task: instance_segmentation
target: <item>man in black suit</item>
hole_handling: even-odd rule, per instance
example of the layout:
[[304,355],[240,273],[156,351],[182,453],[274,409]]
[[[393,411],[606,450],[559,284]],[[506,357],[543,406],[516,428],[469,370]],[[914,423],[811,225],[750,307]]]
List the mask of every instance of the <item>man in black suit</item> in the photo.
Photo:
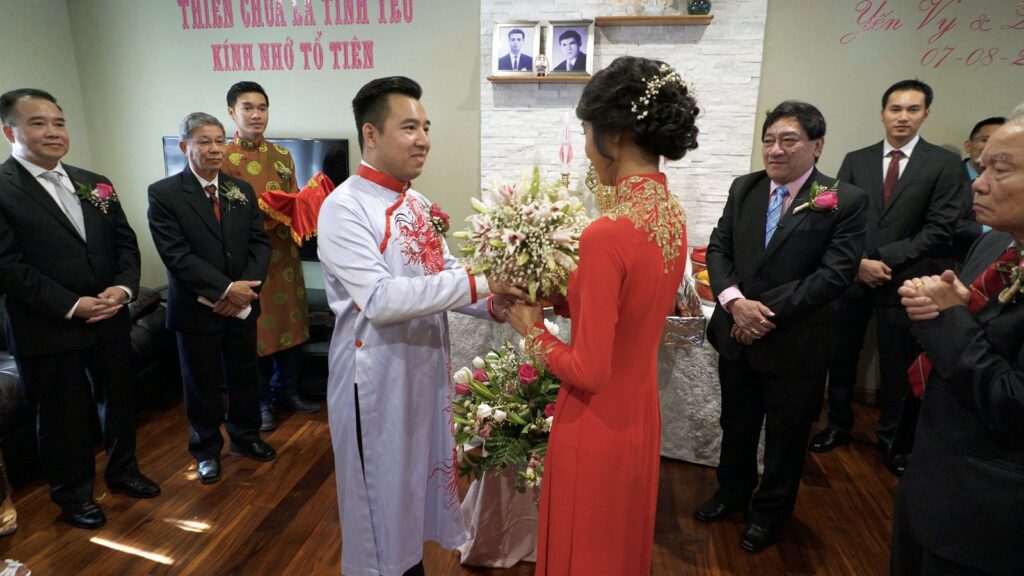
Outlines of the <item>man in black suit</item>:
[[554,68],[553,71],[577,71],[586,72],[587,68],[587,54],[581,51],[582,39],[579,33],[571,29],[562,33],[559,37],[559,44],[563,52],[565,59]]
[[532,72],[533,68],[533,61],[531,56],[522,52],[523,44],[525,40],[525,33],[522,29],[514,28],[508,32],[508,39],[509,53],[499,58],[498,65],[498,70],[509,71],[523,71]]
[[[169,284],[167,327],[176,331],[184,380],[185,403],[190,429],[189,451],[197,461],[197,472],[202,483],[212,483],[221,479],[220,454],[224,442],[219,427],[224,423],[231,441],[232,450],[259,461],[273,460],[277,453],[258,436],[260,422],[256,338],[256,320],[259,314],[258,288],[266,275],[271,251],[263,226],[263,218],[251,186],[220,171],[226,144],[224,128],[214,116],[199,112],[186,115],[179,128],[181,150],[188,156],[188,166],[181,172],[149,186],[149,223],[155,246],[167,269]],[[227,420],[221,398],[221,383],[226,383],[228,402]]]
[[[696,518],[708,523],[749,507],[748,524],[739,544],[745,550],[756,553],[774,542],[795,506],[810,427],[819,412],[831,350],[832,311],[829,303],[845,291],[853,279],[863,247],[867,196],[862,190],[819,173],[814,166],[823,148],[826,123],[819,110],[806,102],[786,101],[768,113],[762,129],[764,170],[737,178],[732,184],[722,216],[712,234],[706,256],[710,279],[717,303],[708,328],[708,339],[720,354],[719,370],[722,392],[722,442],[716,494],[697,509]],[[757,492],[757,448],[763,422],[766,428],[764,472]]]
[[904,399],[909,391],[906,373],[919,348],[910,334],[910,322],[898,299],[897,289],[905,279],[926,274],[937,274],[953,265],[952,245],[954,228],[964,211],[963,170],[957,155],[923,140],[917,133],[930,112],[932,88],[917,80],[904,80],[893,85],[883,94],[881,117],[886,133],[884,141],[846,154],[837,178],[867,190],[870,202],[867,218],[866,241],[854,286],[835,303],[837,311],[835,354],[829,367],[829,426],[814,437],[809,449],[822,453],[849,442],[854,419],[851,403],[865,331],[870,318],[875,314],[881,378],[877,398],[880,415],[875,434],[889,470],[899,476],[906,462],[903,452],[910,452],[911,437],[894,446]]
[[139,498],[158,496],[160,487],[140,473],[135,455],[136,437],[131,393],[134,377],[131,367],[130,318],[124,305],[139,291],[140,257],[136,239],[108,178],[60,162],[70,146],[63,113],[52,95],[37,89],[18,89],[0,95],[0,120],[14,154],[0,168],[0,291],[6,294],[4,321],[9,347],[17,362],[26,397],[35,407],[40,456],[53,501],[62,508],[64,518],[75,527],[95,529],[105,524],[105,515],[93,499],[95,468],[93,452],[95,422],[98,409],[108,458],[105,475],[108,488]]
[[913,325],[912,330],[926,352],[932,367],[924,393],[913,458],[897,490],[893,534],[892,574],[899,576],[923,574],[983,574],[1013,576],[1024,574],[1024,548],[1020,547],[1024,529],[1024,301],[1018,283],[1022,276],[1020,247],[1024,244],[1024,106],[1019,117],[1010,120],[991,136],[981,157],[982,174],[974,181],[974,207],[978,221],[994,228],[975,244],[958,280],[950,269],[937,276],[924,276],[905,281],[899,291]]

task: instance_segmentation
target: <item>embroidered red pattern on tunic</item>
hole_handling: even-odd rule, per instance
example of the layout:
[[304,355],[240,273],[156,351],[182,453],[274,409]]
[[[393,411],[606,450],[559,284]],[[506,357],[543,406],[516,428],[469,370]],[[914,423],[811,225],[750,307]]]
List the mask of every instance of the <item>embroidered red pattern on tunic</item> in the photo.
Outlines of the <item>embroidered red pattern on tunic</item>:
[[443,268],[443,251],[440,238],[430,222],[427,211],[418,199],[411,197],[407,197],[405,204],[408,209],[395,217],[395,224],[399,231],[398,235],[402,252],[405,256],[407,264],[416,264],[421,266],[427,275],[432,275],[440,272]]

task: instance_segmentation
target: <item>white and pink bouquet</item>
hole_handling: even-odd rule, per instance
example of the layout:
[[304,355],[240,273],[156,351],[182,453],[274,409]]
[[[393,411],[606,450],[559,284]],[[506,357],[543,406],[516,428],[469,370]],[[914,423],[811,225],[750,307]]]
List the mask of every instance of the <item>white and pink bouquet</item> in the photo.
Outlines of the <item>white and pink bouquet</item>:
[[464,241],[461,251],[466,255],[467,266],[475,273],[486,273],[491,280],[525,288],[533,298],[566,294],[569,275],[577,267],[580,234],[589,223],[582,201],[558,182],[542,183],[538,170],[534,169],[532,178],[516,184],[498,183],[483,191],[481,200],[470,199],[476,213],[468,217],[469,229],[454,233],[455,237]]
[[[514,348],[507,340],[501,349],[493,350],[483,357],[474,358],[472,367],[463,367],[454,373],[455,393],[452,404],[460,475],[479,478],[487,470],[515,469],[515,485],[520,491],[541,485],[544,468],[543,464],[560,381],[543,366],[532,361],[520,348]],[[547,321],[549,331],[557,335],[558,326]]]

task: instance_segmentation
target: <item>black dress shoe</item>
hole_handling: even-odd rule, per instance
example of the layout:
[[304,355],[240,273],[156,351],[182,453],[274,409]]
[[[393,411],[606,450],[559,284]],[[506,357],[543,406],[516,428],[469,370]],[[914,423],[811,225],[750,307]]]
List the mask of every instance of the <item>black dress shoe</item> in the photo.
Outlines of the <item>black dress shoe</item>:
[[314,413],[319,412],[321,408],[319,404],[314,402],[308,401],[302,398],[297,394],[290,394],[279,397],[275,397],[273,403],[275,407],[297,413]]
[[108,480],[107,485],[110,490],[124,493],[131,497],[143,499],[156,497],[161,491],[159,486],[153,481],[139,472],[135,475],[117,480]]
[[837,447],[850,444],[851,438],[849,433],[837,431],[829,427],[824,429],[813,437],[810,446],[810,452],[821,453],[830,451]]
[[250,442],[238,443],[234,441],[230,442],[232,451],[252,459],[259,461],[270,461],[275,459],[277,455],[275,450],[268,444],[260,439]]
[[197,471],[200,481],[204,484],[211,484],[220,480],[221,476],[221,470],[219,461],[216,459],[211,459],[207,460],[199,461],[197,465]]
[[79,528],[88,529],[97,529],[103,526],[106,522],[106,516],[96,503],[90,501],[85,503],[79,507],[74,509],[64,509],[62,516],[71,525]]
[[270,407],[266,406],[261,408],[260,416],[261,422],[259,429],[260,432],[265,432],[273,430],[277,427],[277,422]]
[[715,522],[721,520],[731,514],[742,510],[741,506],[731,506],[721,503],[713,497],[706,501],[696,510],[694,515],[699,521],[707,523]]
[[746,528],[740,540],[740,547],[744,550],[753,553],[757,553],[774,544],[777,538],[777,532],[757,524],[751,523]]
[[886,464],[886,468],[893,474],[898,477],[900,477],[904,474],[905,470],[909,464],[910,459],[908,455],[904,454],[896,454],[891,459],[887,459]]

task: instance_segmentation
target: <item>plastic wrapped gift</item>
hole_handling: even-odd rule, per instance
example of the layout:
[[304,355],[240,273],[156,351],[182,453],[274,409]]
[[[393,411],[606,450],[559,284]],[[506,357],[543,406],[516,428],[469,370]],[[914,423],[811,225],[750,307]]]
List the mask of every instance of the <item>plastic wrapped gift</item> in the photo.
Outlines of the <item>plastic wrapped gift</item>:
[[704,335],[706,327],[706,319],[703,314],[700,300],[694,288],[692,277],[685,276],[677,292],[675,306],[675,315],[668,316],[664,326],[661,344],[665,346],[702,346],[704,342]]

